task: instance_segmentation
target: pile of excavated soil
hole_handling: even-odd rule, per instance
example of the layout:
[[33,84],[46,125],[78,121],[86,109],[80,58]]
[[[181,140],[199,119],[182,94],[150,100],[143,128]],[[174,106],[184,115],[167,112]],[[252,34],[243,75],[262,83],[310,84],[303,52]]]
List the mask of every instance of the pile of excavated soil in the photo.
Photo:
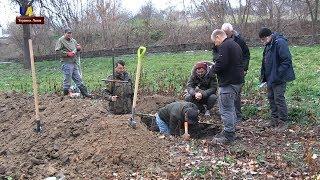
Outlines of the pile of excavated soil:
[[[143,125],[138,122],[136,129],[132,129],[128,124],[129,115],[112,115],[107,112],[106,107],[106,102],[101,100],[77,99],[64,98],[56,95],[45,95],[40,98],[40,117],[43,127],[42,133],[35,133],[34,101],[32,96],[13,93],[8,94],[0,94],[0,177],[4,177],[9,176],[15,179],[43,179],[47,177],[60,175],[70,179],[78,179],[136,178],[140,176],[154,178],[163,177],[168,173],[177,169],[177,165],[170,159],[170,155],[168,150],[175,140],[171,138],[159,138],[159,134],[150,131]],[[170,102],[174,102],[173,98],[155,95],[143,98],[139,100],[137,109],[146,113],[155,112],[159,108]]]

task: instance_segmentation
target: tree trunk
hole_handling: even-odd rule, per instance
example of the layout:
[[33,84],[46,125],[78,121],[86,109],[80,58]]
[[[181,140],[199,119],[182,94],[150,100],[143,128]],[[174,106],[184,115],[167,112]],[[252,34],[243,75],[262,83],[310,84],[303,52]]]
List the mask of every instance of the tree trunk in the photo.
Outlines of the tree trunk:
[[24,68],[29,69],[31,68],[30,55],[28,40],[30,39],[30,25],[28,24],[24,24],[22,25],[23,27],[23,41],[24,39],[23,46],[24,54],[24,58],[23,65],[24,63]]
[[308,6],[311,18],[312,30],[313,44],[317,44],[318,43],[317,32],[317,26],[318,16],[319,0],[315,0],[313,5],[311,0],[306,0],[306,2]]

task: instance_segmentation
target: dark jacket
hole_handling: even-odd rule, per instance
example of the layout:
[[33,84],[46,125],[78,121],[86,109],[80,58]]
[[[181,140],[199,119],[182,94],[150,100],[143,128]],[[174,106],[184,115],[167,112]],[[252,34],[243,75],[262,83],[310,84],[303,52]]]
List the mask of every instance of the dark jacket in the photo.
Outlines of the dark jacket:
[[243,66],[241,62],[242,58],[242,51],[240,47],[236,42],[229,38],[226,38],[221,44],[218,48],[218,56],[216,59],[215,66],[214,64],[213,72],[217,74],[219,86],[221,87],[233,84],[233,85],[240,84],[244,82],[244,70]]
[[[122,73],[124,74],[120,74],[116,72],[115,71],[114,80],[127,81],[128,81],[127,88],[122,88],[126,90],[131,92],[127,92],[128,96],[132,96],[133,97],[132,81],[130,75],[126,72]],[[111,101],[111,98],[114,94],[115,88],[118,87],[116,83],[112,82],[108,82],[106,90],[106,99],[109,101]],[[113,75],[110,75],[106,78],[109,80],[113,80]]]
[[190,77],[189,78],[187,85],[187,89],[188,93],[193,97],[196,92],[196,87],[198,87],[204,99],[209,97],[210,95],[215,94],[216,94],[217,88],[217,79],[215,74],[211,73],[211,69],[213,66],[213,64],[209,62],[204,62],[208,65],[207,72],[203,77],[199,77],[196,73],[196,71],[195,66],[193,69]]
[[[234,33],[236,34],[231,37],[241,48],[243,56],[242,57],[242,61],[244,69],[244,71],[247,71],[249,66],[250,56],[250,52],[248,47],[246,43],[242,37],[236,32]],[[217,56],[218,52],[218,48],[214,46],[212,49],[213,59],[214,63]]]
[[170,130],[170,134],[175,135],[180,135],[180,129],[183,124],[185,120],[185,114],[189,108],[193,108],[197,110],[198,110],[197,106],[194,104],[190,102],[174,102],[169,104],[168,104],[164,107],[160,108],[160,109],[158,112],[159,117],[168,125]]
[[272,41],[268,44],[266,45],[264,50],[263,55],[261,70],[261,82],[267,82],[268,86],[270,86],[273,84],[280,84],[282,83],[291,81],[295,79],[295,74],[293,69],[291,53],[290,53],[288,45],[287,40],[284,36],[278,33],[273,33],[272,36]]

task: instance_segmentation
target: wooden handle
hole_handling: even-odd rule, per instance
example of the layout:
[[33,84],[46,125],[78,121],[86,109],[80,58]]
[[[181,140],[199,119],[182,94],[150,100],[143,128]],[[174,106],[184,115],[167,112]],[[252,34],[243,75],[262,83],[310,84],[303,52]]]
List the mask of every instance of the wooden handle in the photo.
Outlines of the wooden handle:
[[188,131],[188,122],[184,122],[184,127],[185,133],[183,134],[189,134]]
[[32,44],[32,40],[30,39],[28,40],[29,46],[30,57],[31,67],[32,74],[33,88],[34,99],[35,107],[36,119],[39,119],[39,107],[38,92],[38,88],[36,78],[36,74],[34,60],[33,48]]
[[[144,54],[146,50],[146,48],[141,46],[138,50],[138,54],[137,52],[138,57],[138,61],[136,73],[135,82],[134,94],[133,101],[132,109],[135,109],[136,105],[137,98],[138,88],[140,76],[141,66],[141,62]],[[141,51],[142,49],[142,53]]]

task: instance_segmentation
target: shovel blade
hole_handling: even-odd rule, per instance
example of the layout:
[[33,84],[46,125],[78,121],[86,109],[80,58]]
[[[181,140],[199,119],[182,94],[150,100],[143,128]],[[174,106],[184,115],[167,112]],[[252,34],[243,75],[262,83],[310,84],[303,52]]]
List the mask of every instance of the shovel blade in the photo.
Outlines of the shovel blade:
[[36,128],[34,129],[36,133],[41,133],[43,128],[42,127],[40,120],[37,120],[36,123]]
[[136,121],[131,117],[129,121],[129,125],[134,129],[136,128]]

